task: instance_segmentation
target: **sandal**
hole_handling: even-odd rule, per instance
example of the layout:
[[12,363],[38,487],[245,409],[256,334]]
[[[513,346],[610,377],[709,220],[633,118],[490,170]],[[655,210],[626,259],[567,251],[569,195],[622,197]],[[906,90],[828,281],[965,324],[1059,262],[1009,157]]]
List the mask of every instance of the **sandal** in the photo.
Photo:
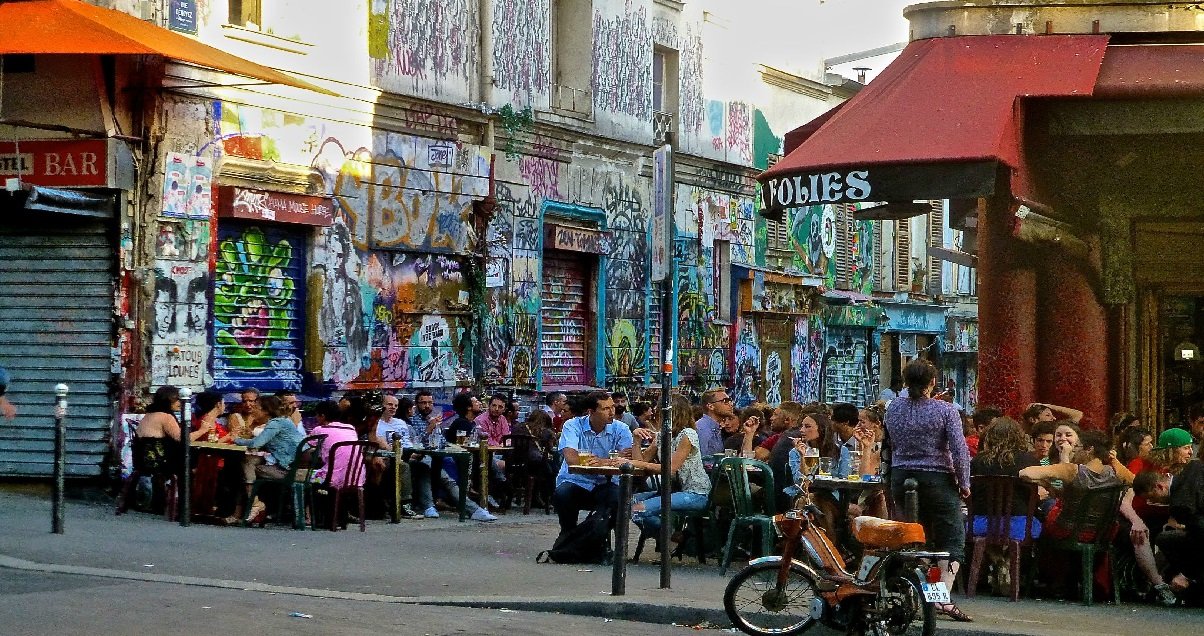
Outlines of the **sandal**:
[[973,619],[963,611],[954,603],[936,604],[935,607],[938,612],[947,616],[953,620],[959,622],[973,622]]

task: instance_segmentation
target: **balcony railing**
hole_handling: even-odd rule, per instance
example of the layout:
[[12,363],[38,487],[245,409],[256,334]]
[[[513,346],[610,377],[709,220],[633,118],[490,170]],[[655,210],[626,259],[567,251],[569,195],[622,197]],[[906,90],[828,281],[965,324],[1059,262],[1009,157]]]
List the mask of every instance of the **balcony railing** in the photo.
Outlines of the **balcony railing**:
[[575,115],[588,118],[593,116],[592,91],[581,89],[559,84],[553,84],[552,101],[552,107],[559,110],[566,111]]

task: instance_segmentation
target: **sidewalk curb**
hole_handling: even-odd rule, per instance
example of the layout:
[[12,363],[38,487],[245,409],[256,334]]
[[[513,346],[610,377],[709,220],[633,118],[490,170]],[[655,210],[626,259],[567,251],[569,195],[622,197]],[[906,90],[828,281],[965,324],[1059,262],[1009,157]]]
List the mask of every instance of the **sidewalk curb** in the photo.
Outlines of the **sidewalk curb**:
[[723,609],[654,603],[607,596],[609,600],[562,597],[537,598],[517,597],[396,596],[269,584],[264,583],[130,571],[105,568],[39,563],[0,554],[0,568],[37,572],[96,577],[141,582],[150,582],[309,597],[392,604],[475,608],[553,613],[645,622],[660,624],[697,625],[705,622],[717,627],[731,627]]

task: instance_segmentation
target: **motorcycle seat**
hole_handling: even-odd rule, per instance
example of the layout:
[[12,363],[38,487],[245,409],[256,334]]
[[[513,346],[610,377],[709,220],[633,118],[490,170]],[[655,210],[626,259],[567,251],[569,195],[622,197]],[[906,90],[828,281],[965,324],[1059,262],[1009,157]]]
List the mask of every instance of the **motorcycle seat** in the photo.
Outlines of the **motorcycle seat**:
[[923,527],[919,524],[886,520],[870,516],[858,516],[852,522],[853,533],[856,539],[866,547],[893,550],[912,545],[926,543],[926,537]]

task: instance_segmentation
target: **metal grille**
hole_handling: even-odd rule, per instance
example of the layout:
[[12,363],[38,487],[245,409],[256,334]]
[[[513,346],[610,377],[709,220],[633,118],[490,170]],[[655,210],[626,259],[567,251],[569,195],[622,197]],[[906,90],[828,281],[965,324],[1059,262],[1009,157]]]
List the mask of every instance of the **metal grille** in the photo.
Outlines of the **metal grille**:
[[303,350],[303,298],[305,287],[305,264],[304,237],[298,233],[269,226],[225,222],[220,226],[213,304],[214,388],[231,389],[253,386],[262,390],[301,389],[301,362]]
[[545,252],[543,264],[542,333],[542,347],[541,354],[543,385],[589,384],[587,368],[588,310],[589,269],[580,255],[564,255]]
[[54,422],[49,413],[56,383],[67,383],[70,388],[67,426],[66,473],[70,476],[98,476],[108,452],[108,439],[112,416],[112,397],[110,393],[115,252],[103,223],[60,215],[47,215],[45,220],[20,220],[9,217],[0,227],[0,363],[12,376],[7,396],[19,409],[15,422],[0,421],[0,475],[47,476],[53,474]]
[[662,342],[661,336],[662,332],[662,314],[663,284],[654,282],[651,287],[651,293],[648,300],[648,307],[650,343],[648,368],[650,369],[652,379],[660,379],[663,361]]

